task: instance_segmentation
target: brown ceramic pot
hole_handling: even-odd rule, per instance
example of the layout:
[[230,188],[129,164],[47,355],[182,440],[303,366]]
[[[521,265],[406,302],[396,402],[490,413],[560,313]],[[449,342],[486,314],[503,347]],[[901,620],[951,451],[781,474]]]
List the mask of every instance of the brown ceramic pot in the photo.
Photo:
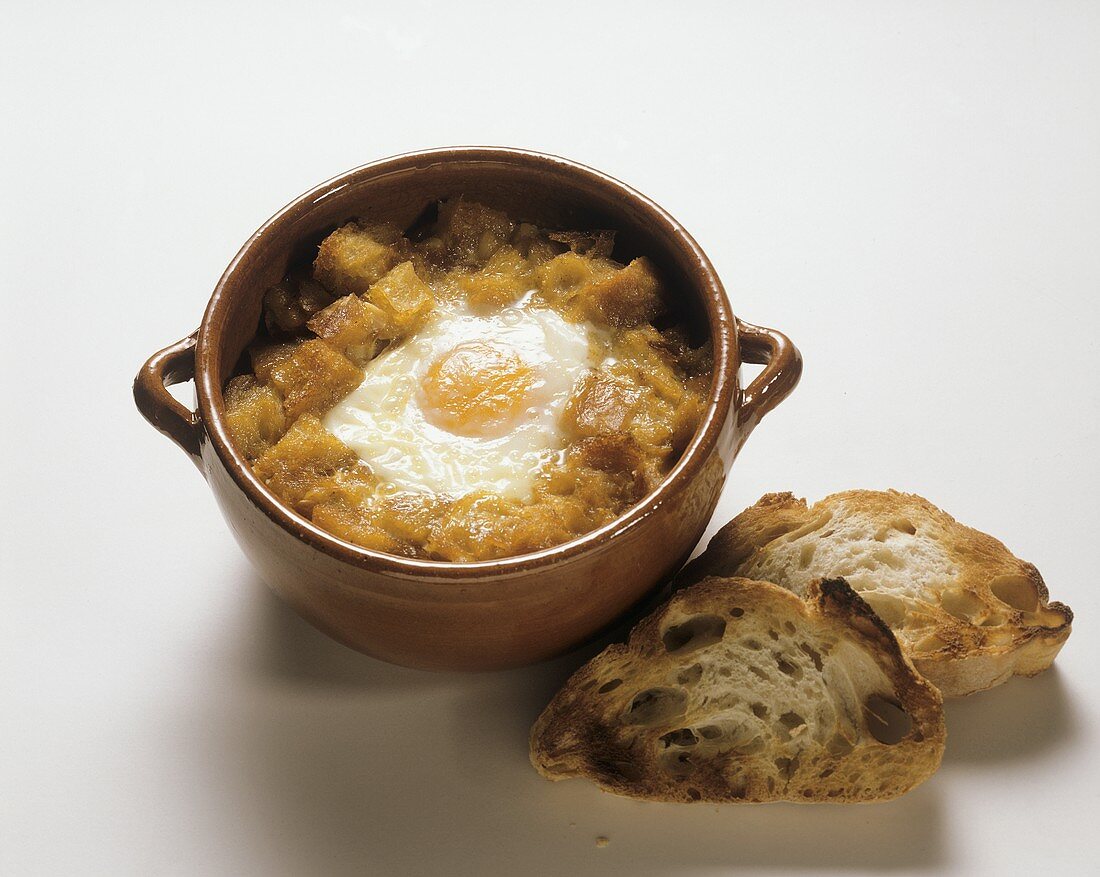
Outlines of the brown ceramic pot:
[[[557,157],[503,148],[451,148],[408,154],[360,167],[308,191],[264,224],[245,244],[219,281],[197,332],[151,356],[133,385],[138,407],[149,422],[185,450],[204,474],[238,543],[269,585],[308,620],[347,645],[387,661],[421,668],[474,670],[518,666],[557,655],[587,640],[646,596],[684,561],[705,529],[737,451],[761,417],[791,392],[801,375],[801,357],[784,334],[736,320],[714,268],[689,234],[667,213],[638,192],[601,173]],[[707,413],[688,449],[659,489],[610,525],[561,546],[520,557],[466,564],[420,561],[382,554],[342,542],[285,507],[254,475],[232,443],[225,421],[222,388],[259,325],[263,292],[335,226],[352,217],[394,221],[406,227],[433,201],[460,194],[545,226],[572,229],[611,228],[617,231],[616,256],[648,255],[659,265],[671,288],[687,298],[701,329],[711,337],[716,362]],[[166,386],[193,379],[196,385],[197,411],[189,411],[168,393]],[[765,369],[743,390],[738,380],[741,362],[763,364]]]

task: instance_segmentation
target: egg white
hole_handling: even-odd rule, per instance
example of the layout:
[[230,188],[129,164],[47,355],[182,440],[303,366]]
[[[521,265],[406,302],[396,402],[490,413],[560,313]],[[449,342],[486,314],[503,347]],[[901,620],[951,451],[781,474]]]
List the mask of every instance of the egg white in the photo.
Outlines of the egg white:
[[[533,305],[529,295],[512,306],[491,314],[477,314],[458,304],[437,311],[420,330],[393,349],[385,351],[368,364],[363,383],[329,411],[324,420],[325,426],[373,468],[385,491],[428,492],[456,497],[481,490],[520,500],[530,499],[537,471],[548,461],[561,455],[565,442],[559,421],[573,386],[586,370],[596,367],[600,342],[595,326],[568,323],[554,310]],[[457,434],[433,425],[425,415],[423,394],[417,392],[431,363],[461,343],[483,340],[516,353],[535,375],[536,383],[528,397],[529,407],[498,435],[489,438]]]

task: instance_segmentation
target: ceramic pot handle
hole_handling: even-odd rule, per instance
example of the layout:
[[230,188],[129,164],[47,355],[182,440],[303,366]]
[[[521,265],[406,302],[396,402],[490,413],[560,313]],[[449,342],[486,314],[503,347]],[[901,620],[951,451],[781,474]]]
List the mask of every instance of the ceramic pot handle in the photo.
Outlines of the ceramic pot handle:
[[167,387],[192,380],[195,374],[196,332],[153,354],[142,367],[134,381],[133,392],[138,409],[148,422],[182,448],[202,470],[200,452],[203,429],[199,415],[185,407],[168,392]]
[[802,356],[786,335],[774,329],[758,326],[738,319],[737,324],[741,362],[765,365],[764,369],[741,393],[741,400],[738,412],[738,422],[746,435],[771,410],[790,394],[798,383],[802,372]]

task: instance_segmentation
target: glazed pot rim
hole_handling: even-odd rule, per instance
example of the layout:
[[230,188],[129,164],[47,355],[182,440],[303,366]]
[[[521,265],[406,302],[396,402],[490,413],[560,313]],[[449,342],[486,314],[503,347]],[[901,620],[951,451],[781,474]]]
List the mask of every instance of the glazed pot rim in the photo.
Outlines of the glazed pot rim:
[[[687,231],[660,206],[630,186],[593,168],[550,154],[515,148],[470,146],[438,148],[395,155],[351,169],[308,190],[270,217],[244,244],[220,277],[197,332],[195,379],[198,407],[206,436],[225,469],[248,498],[285,531],[338,560],[401,578],[466,580],[522,573],[583,555],[638,525],[688,485],[715,451],[726,417],[738,401],[738,371],[740,364],[736,321],[723,287],[710,260]],[[330,534],[284,505],[258,478],[230,439],[221,399],[221,388],[212,380],[219,361],[221,333],[230,296],[226,289],[242,262],[270,238],[272,229],[295,221],[331,195],[363,177],[375,178],[444,163],[538,167],[562,177],[583,178],[631,203],[651,226],[661,227],[689,259],[700,283],[713,347],[714,365],[706,412],[690,443],[657,488],[610,523],[559,545],[525,554],[477,562],[453,562],[401,557],[357,546]]]

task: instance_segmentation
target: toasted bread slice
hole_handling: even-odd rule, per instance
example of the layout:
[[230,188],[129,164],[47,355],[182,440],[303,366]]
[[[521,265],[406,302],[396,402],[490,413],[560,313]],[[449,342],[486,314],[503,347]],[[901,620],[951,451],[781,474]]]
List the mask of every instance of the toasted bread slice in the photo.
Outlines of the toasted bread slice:
[[843,576],[893,630],[914,665],[947,696],[965,695],[1000,684],[1013,675],[1030,676],[1048,668],[1069,635],[1073,614],[1063,603],[1049,602],[1047,589],[1036,567],[1017,558],[998,540],[963,525],[921,497],[892,491],[850,491],[833,495],[811,506],[787,493],[768,494],[715,534],[705,553],[687,566],[677,579],[683,585],[713,575],[753,577],[777,583],[802,596],[816,578]]
[[812,801],[857,802],[892,798],[918,785],[938,768],[944,747],[945,733],[941,694],[917,673],[900,650],[893,634],[841,578],[811,584],[805,601],[777,585],[740,578],[710,578],[681,591],[634,629],[627,644],[612,645],[579,670],[553,699],[531,730],[531,759],[538,771],[552,780],[584,775],[609,792],[652,800],[725,802]]

